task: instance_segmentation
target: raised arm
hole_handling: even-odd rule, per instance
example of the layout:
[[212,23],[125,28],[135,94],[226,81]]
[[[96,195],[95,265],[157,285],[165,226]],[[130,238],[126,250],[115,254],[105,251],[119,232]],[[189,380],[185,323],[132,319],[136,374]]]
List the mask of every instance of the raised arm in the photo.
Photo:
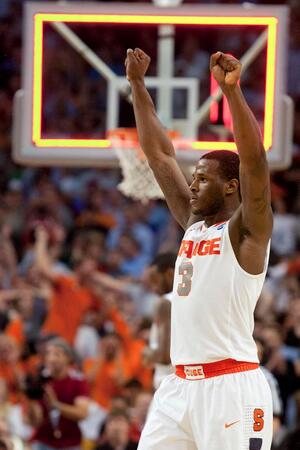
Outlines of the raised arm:
[[183,228],[185,229],[190,215],[190,191],[186,180],[177,163],[173,146],[158,118],[151,98],[145,86],[144,77],[150,62],[150,57],[139,49],[132,50],[128,49],[125,63],[126,67],[126,73],[132,89],[133,105],[136,123],[140,144],[146,156],[150,166],[165,196],[168,205],[174,217]]
[[52,270],[52,262],[49,255],[48,248],[48,240],[49,240],[47,231],[41,226],[37,227],[35,235],[36,235],[36,240],[34,248],[35,256],[35,264],[38,270],[50,281],[54,283],[56,282],[58,275]]
[[[241,245],[237,246],[238,256],[243,267],[252,273],[256,273],[263,268],[266,247],[271,235],[272,227],[272,217],[269,170],[259,127],[257,122],[247,103],[239,86],[239,82],[242,68],[240,62],[232,56],[219,52],[211,56],[211,71],[227,99],[232,116],[234,136],[240,159],[240,184],[242,203],[240,208],[231,220],[231,236],[235,242],[239,241]],[[247,244],[243,245],[246,239]]]

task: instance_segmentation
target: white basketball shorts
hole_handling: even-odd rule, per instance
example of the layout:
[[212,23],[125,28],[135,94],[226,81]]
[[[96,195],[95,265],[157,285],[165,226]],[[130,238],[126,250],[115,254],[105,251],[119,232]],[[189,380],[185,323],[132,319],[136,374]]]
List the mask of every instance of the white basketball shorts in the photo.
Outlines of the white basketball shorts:
[[183,379],[174,374],[167,376],[164,380],[155,394],[143,432],[139,443],[138,450],[270,450],[272,438],[272,423],[273,419],[271,394],[269,386],[260,368],[252,370],[216,376],[211,378],[192,380]]

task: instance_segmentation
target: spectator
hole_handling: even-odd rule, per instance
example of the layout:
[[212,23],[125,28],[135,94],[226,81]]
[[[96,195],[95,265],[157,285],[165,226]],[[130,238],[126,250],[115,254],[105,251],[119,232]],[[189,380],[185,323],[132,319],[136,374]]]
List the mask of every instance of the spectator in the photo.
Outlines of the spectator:
[[5,380],[0,378],[0,420],[7,433],[20,439],[27,440],[31,437],[33,430],[25,421],[24,412],[23,414],[24,405],[21,403],[13,403],[9,401],[8,394],[8,389],[7,384]]
[[283,442],[280,446],[278,450],[300,450],[300,390],[299,390],[295,393],[294,397],[296,405],[296,424],[295,428],[288,433]]
[[45,333],[53,333],[62,337],[71,344],[74,342],[77,330],[81,322],[84,315],[91,309],[95,299],[95,295],[87,285],[89,279],[91,275],[97,268],[97,263],[94,259],[88,258],[77,261],[74,274],[70,276],[60,275],[53,271],[47,249],[48,236],[46,231],[41,227],[37,230],[36,251],[36,263],[37,267],[43,276],[53,284],[53,292],[47,317],[42,330]]
[[20,359],[20,352],[18,347],[14,339],[9,336],[3,335],[5,334],[0,334],[0,377],[4,379],[6,383],[8,389],[9,395],[8,397],[11,402],[17,402],[19,398],[20,394],[20,390],[23,382],[24,377],[24,373]]
[[50,341],[46,346],[45,365],[43,376],[48,376],[47,383],[40,385],[42,396],[38,399],[34,399],[38,394],[32,395],[29,401],[28,420],[36,429],[33,439],[33,450],[57,449],[72,450],[80,449],[81,438],[81,434],[78,422],[86,418],[88,414],[88,388],[86,383],[81,374],[72,368],[72,364],[74,363],[72,350],[66,342],[59,337]]
[[298,353],[298,357],[300,360],[300,298],[296,298],[290,301],[289,312],[286,318],[286,324],[285,322],[286,332],[285,343],[288,348],[294,349],[296,356]]
[[294,393],[297,388],[298,382],[295,362],[286,357],[284,352],[283,339],[280,329],[277,325],[268,325],[263,330],[261,336],[264,342],[264,349],[266,357],[266,361],[264,365],[276,378],[279,384],[284,408],[286,405],[289,397]]
[[101,339],[101,350],[97,359],[86,359],[84,365],[84,370],[91,387],[91,398],[106,410],[110,409],[112,398],[121,394],[122,388],[130,378],[132,371],[130,363],[128,360],[128,355],[123,351],[121,338],[117,333],[111,332]]
[[261,369],[263,372],[270,387],[271,392],[272,396],[273,414],[273,433],[274,439],[275,441],[280,431],[282,412],[282,402],[280,396],[279,388],[278,383],[276,379],[273,375],[268,369],[264,367],[265,360],[264,349],[264,344],[262,340],[256,339],[256,343],[258,351],[258,357],[261,365]]
[[115,221],[111,214],[103,210],[103,195],[99,187],[96,186],[94,182],[89,184],[86,195],[87,197],[87,203],[86,208],[79,216],[76,221],[77,225],[80,227],[93,227],[101,229],[106,231],[115,226]]
[[111,412],[107,419],[105,427],[104,436],[104,443],[96,447],[96,450],[137,450],[137,444],[131,441],[129,436],[130,428],[130,421],[128,416],[125,411],[120,410],[116,410]]
[[134,402],[134,406],[131,413],[131,429],[130,434],[132,441],[138,443],[142,431],[145,424],[149,408],[152,400],[152,396],[151,392],[142,391],[137,394]]
[[287,256],[295,253],[297,246],[297,240],[299,233],[299,227],[297,218],[295,215],[287,213],[287,208],[285,200],[282,198],[278,198],[273,201],[274,215],[274,221],[272,237],[272,249],[280,256]]

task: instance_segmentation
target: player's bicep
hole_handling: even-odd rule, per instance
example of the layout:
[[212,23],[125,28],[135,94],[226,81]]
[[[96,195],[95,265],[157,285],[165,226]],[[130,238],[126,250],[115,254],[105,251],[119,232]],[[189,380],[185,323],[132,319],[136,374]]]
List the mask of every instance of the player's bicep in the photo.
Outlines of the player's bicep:
[[171,304],[167,299],[162,300],[158,311],[159,313],[159,317],[157,322],[158,330],[158,349],[157,362],[163,364],[170,364],[170,346],[171,324]]
[[272,229],[273,220],[272,216],[271,201],[270,178],[267,162],[263,160],[261,163],[250,169],[248,167],[244,168],[242,163],[240,169],[240,182],[242,201],[242,205],[241,209],[243,226],[252,235],[258,238],[269,239]]
[[149,160],[149,164],[154,174],[156,179],[162,190],[169,208],[176,221],[185,229],[187,225],[190,214],[190,190],[187,182],[182,172],[181,171],[175,158],[171,156],[163,155],[163,156]]
[[161,299],[156,311],[157,319],[157,323],[158,325],[163,324],[163,326],[166,322],[170,321],[171,315],[171,302],[165,299]]

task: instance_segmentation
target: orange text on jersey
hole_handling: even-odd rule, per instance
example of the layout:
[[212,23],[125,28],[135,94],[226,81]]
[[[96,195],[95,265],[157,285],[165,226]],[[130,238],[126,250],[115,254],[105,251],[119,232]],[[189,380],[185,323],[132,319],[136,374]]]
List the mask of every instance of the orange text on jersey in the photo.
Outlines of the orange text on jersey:
[[190,240],[182,240],[178,255],[180,256],[184,256],[187,258],[192,258],[192,256],[220,255],[220,244],[221,238],[212,238],[214,239],[204,240],[197,242]]

